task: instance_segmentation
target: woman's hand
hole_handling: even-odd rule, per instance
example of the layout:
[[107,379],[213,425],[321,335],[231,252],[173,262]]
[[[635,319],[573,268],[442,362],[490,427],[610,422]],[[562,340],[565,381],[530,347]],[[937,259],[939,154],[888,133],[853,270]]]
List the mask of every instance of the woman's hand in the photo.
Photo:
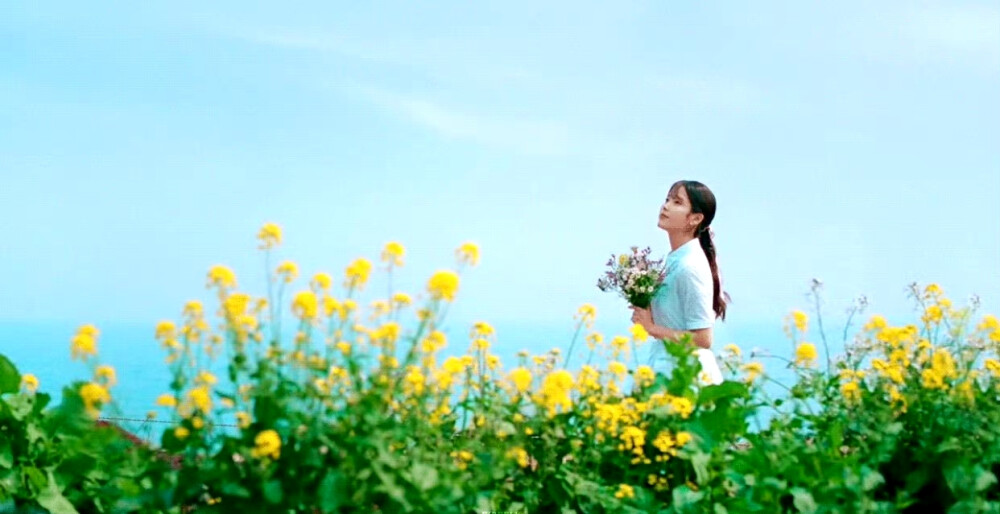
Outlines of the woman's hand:
[[654,325],[652,317],[650,308],[642,308],[634,306],[629,306],[633,311],[631,322],[642,325],[648,332]]

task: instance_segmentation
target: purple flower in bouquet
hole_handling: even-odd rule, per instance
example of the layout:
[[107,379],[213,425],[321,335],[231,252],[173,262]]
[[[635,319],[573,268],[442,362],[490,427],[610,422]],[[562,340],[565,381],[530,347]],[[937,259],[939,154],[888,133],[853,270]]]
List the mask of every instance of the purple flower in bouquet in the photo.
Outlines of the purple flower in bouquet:
[[651,249],[648,247],[640,251],[637,246],[632,246],[630,254],[612,255],[606,265],[610,268],[598,279],[597,286],[601,291],[616,291],[632,305],[641,308],[648,308],[655,293],[662,285],[665,275],[664,260],[650,260]]

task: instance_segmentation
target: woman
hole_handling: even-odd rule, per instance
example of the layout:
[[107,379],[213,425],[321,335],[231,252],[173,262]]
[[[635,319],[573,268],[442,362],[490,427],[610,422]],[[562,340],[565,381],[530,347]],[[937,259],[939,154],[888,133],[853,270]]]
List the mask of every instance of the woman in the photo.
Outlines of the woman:
[[[654,295],[650,308],[633,307],[632,321],[642,325],[653,338],[675,343],[685,333],[690,333],[694,344],[699,347],[694,351],[702,365],[703,380],[713,384],[722,383],[723,377],[711,349],[715,317],[724,320],[729,297],[722,290],[710,225],[715,215],[716,203],[714,195],[706,185],[696,181],[680,181],[672,185],[659,214],[658,227],[667,232],[671,248],[666,260],[666,276],[663,286]],[[650,346],[646,361],[655,371],[668,372],[668,353],[658,341]]]

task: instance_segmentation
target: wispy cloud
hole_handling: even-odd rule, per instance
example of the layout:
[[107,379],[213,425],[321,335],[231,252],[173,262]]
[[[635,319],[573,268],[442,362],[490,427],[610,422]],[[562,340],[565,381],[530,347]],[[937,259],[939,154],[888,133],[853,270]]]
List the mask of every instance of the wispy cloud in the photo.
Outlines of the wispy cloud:
[[568,126],[564,122],[474,113],[460,110],[425,98],[403,95],[379,89],[365,88],[362,93],[374,103],[438,134],[445,138],[471,141],[489,146],[514,150],[524,153],[557,155],[569,153],[571,149],[571,136]]

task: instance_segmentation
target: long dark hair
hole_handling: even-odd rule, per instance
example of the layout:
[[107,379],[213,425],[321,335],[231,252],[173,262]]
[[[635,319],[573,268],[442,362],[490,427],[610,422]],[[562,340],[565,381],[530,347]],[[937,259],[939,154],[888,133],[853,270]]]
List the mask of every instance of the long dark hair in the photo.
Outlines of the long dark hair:
[[674,192],[677,187],[684,187],[691,204],[691,213],[702,213],[704,217],[700,224],[695,228],[695,233],[708,260],[713,278],[713,309],[717,317],[725,320],[727,304],[731,302],[729,295],[721,290],[721,282],[717,263],[716,254],[712,233],[709,229],[710,225],[714,218],[716,211],[716,198],[710,189],[699,181],[683,180],[672,185],[669,191]]

